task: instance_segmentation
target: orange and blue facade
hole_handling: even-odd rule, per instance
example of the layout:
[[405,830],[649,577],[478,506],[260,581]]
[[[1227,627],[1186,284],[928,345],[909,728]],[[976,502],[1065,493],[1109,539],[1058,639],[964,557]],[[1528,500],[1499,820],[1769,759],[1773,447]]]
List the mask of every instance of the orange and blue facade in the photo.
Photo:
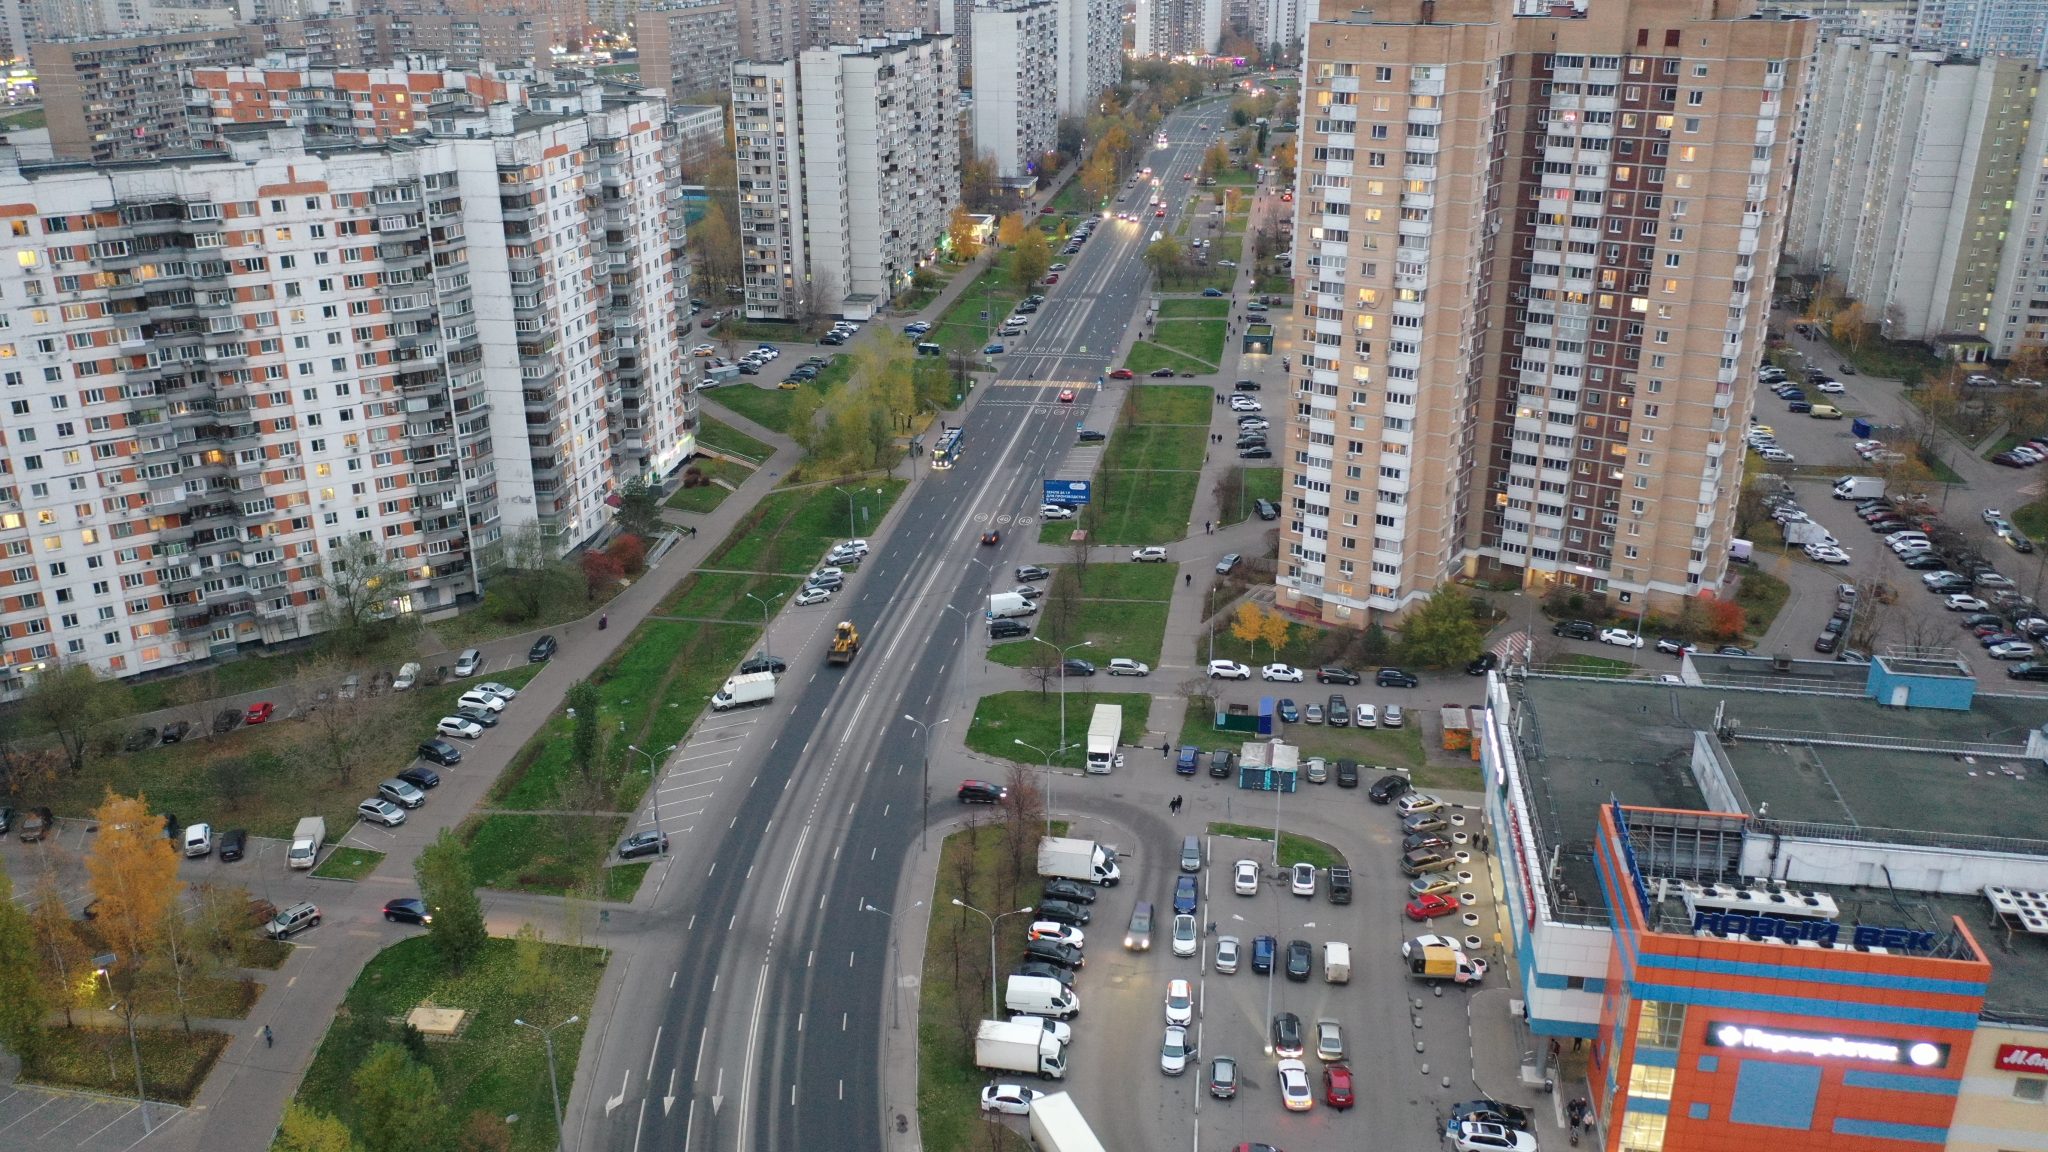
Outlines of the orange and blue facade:
[[1652,815],[1656,811],[1613,804],[1603,806],[1595,859],[1614,932],[1599,1029],[1592,1042],[1589,1073],[1603,1146],[1630,1152],[1756,1152],[1774,1146],[1806,1152],[1932,1151],[1945,1145],[1990,977],[1990,964],[1959,919],[1952,926],[1965,945],[1962,958],[1936,957],[1907,944],[1878,954],[1846,946],[1854,926],[1841,925],[1844,947],[1824,948],[1656,931],[1624,831],[1631,814]]

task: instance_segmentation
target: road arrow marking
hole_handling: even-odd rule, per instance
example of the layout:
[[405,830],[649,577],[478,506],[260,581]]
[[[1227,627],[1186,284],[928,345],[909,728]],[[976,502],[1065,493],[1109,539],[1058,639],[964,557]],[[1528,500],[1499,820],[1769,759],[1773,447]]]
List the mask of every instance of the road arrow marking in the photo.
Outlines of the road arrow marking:
[[716,1117],[722,1104],[722,1091],[723,1069],[722,1066],[718,1071],[713,1094],[710,1099],[714,1114]]
[[608,1116],[619,1106],[624,1102],[630,1079],[630,1072],[622,1074],[622,1084],[620,1093],[607,1099],[605,1111]]
[[664,1116],[668,1115],[677,1099],[674,1089],[676,1069],[672,1067],[667,1093],[663,1098]]

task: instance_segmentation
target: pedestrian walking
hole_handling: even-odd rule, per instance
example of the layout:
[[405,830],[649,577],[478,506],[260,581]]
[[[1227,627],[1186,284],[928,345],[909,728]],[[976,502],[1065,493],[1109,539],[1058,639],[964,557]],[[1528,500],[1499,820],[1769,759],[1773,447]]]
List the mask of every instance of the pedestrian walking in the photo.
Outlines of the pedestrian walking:
[[1170,756],[1170,744],[1167,742],[1162,742],[1161,749],[1162,758],[1166,758]]
[[1185,582],[1185,586],[1191,587],[1192,579],[1192,574],[1188,573],[1184,575]]
[[262,1036],[267,1049],[274,1045],[274,1038],[271,1027],[267,1024],[262,1027]]

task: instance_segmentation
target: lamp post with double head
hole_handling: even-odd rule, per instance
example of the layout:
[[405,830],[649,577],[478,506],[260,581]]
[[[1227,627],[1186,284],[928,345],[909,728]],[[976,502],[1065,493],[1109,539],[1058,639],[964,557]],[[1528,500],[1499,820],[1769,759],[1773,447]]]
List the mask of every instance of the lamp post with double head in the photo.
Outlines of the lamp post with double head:
[[1000,920],[1009,916],[1036,912],[1035,907],[1029,906],[1012,911],[991,915],[954,897],[951,901],[952,905],[980,915],[989,925],[989,943],[990,965],[989,979],[990,993],[990,1017],[995,1018],[997,1014],[996,979],[996,925]]
[[1039,754],[1043,762],[1046,782],[1044,803],[1046,820],[1046,835],[1050,836],[1052,832],[1052,759],[1073,747],[1064,743],[1049,753],[1042,749],[1020,739],[1013,739],[1013,743]]
[[772,657],[768,633],[769,619],[769,604],[787,594],[786,592],[779,592],[765,598],[749,592],[743,594],[761,606],[763,621],[762,650],[764,658]]
[[554,1031],[577,1023],[581,1017],[573,1015],[549,1029],[515,1018],[515,1025],[531,1029],[541,1034],[543,1038],[550,1078],[555,1124],[557,1131],[557,1152],[563,1152],[563,1133],[558,1079],[552,1043],[552,1035]]
[[[900,941],[897,940],[893,914],[864,901],[862,907],[862,911],[882,914],[888,919],[892,956],[892,965],[896,970],[897,981],[900,989],[901,977]],[[892,1029],[900,1029],[900,994],[892,991],[891,1002]],[[914,910],[924,903],[920,900],[912,905],[910,910]]]
[[109,952],[96,955],[92,963],[98,976],[105,979],[110,998],[110,1008],[120,1012],[125,1017],[133,1062],[138,1102],[146,1135],[154,1131],[145,1089],[134,1020],[133,989],[130,993],[131,1001],[125,1004],[118,999],[114,985],[113,970],[120,960],[116,953]]
[[1066,663],[1069,653],[1079,648],[1092,646],[1092,640],[1085,640],[1063,648],[1034,635],[1029,639],[1053,649],[1061,661],[1059,668],[1060,700],[1060,743],[1063,750],[1067,745],[1065,691],[1065,682],[1067,678]]
[[650,777],[649,790],[652,796],[652,809],[655,829],[659,843],[662,836],[659,790],[659,775],[658,768],[660,761],[677,749],[678,745],[673,744],[655,754],[629,744],[628,750],[647,758]]
[[925,850],[929,820],[929,760],[932,729],[951,720],[944,718],[927,723],[905,713],[902,718],[920,729],[924,742],[921,773],[922,819],[920,830],[920,852]]

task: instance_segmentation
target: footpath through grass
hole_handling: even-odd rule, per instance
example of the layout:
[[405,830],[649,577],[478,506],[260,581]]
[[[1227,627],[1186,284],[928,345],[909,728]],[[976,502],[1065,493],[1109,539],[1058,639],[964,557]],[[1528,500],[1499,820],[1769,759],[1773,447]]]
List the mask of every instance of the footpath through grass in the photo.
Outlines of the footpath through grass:
[[1063,543],[1075,528],[1086,530],[1093,543],[1142,546],[1175,542],[1186,535],[1208,445],[1208,426],[1214,403],[1214,390],[1201,385],[1143,385],[1130,389],[1101,464],[1094,477],[1093,501],[1075,521],[1049,522],[1041,527],[1041,543]]
[[[1056,683],[1043,692],[1036,690],[1004,692],[980,697],[964,741],[970,750],[1003,760],[1037,766],[1046,764],[1045,753],[1055,752],[1061,744],[1061,699]],[[1065,699],[1065,738],[1070,748],[1050,760],[1054,767],[1083,768],[1087,730],[1097,703],[1123,706],[1121,745],[1134,746],[1144,735],[1152,696],[1138,692],[1098,692],[1083,687],[1089,680],[1069,681]],[[1033,747],[1028,749],[1015,743],[1018,739]]]

